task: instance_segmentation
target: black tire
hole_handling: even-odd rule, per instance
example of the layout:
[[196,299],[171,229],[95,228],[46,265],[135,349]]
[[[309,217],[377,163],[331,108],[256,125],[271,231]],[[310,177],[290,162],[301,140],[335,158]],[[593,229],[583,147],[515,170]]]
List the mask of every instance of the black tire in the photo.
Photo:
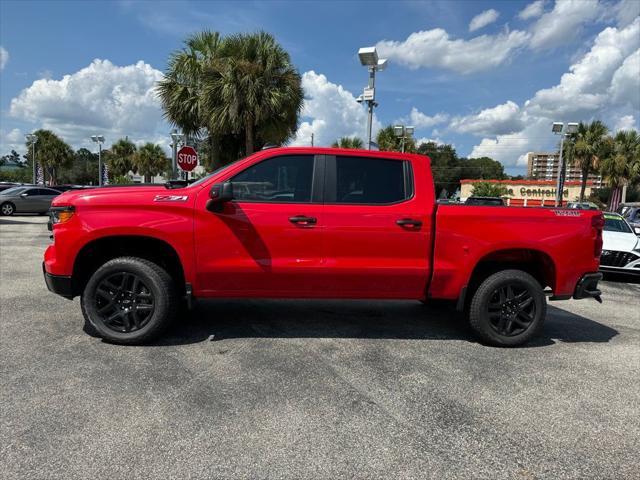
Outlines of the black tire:
[[4,216],[12,216],[15,212],[15,206],[12,202],[6,202],[1,205],[0,206],[0,214]]
[[165,270],[154,263],[144,259],[133,257],[119,257],[106,262],[91,276],[81,296],[81,308],[86,321],[100,337],[113,343],[135,345],[147,343],[156,338],[166,329],[175,317],[179,302],[174,281]]
[[493,346],[510,347],[522,345],[538,334],[542,327],[546,316],[546,300],[543,289],[536,279],[524,271],[518,270],[505,270],[494,274],[485,279],[473,295],[469,311],[469,321],[472,328],[482,341]]

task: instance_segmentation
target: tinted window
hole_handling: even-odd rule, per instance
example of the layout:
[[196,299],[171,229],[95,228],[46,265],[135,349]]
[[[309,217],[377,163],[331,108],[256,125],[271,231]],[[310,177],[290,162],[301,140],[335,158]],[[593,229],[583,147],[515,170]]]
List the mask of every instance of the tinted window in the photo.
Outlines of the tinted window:
[[605,217],[605,222],[604,229],[605,231],[620,232],[629,233],[633,233],[627,224],[622,218],[614,217]]
[[397,202],[404,200],[410,196],[405,190],[404,161],[342,156],[336,156],[336,202],[354,204],[385,204]]
[[30,188],[32,189],[28,189],[24,192],[22,192],[27,194],[27,196],[35,196],[40,194],[40,189],[34,188]]
[[60,194],[61,192],[51,189],[40,189],[39,194],[40,195],[47,195],[51,196],[52,195],[56,196]]
[[308,155],[300,156],[285,156],[268,159],[250,167],[232,178],[234,193],[234,199],[241,201],[276,202],[311,202],[311,195],[314,158]]

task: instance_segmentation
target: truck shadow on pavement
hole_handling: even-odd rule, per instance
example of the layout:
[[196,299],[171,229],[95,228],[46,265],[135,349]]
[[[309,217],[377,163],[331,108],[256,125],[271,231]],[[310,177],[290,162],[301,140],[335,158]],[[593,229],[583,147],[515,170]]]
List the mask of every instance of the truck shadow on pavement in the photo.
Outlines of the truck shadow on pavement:
[[[151,345],[160,346],[192,344],[209,340],[214,342],[240,338],[348,338],[371,339],[439,340],[459,340],[471,343],[479,343],[462,315],[451,306],[438,304],[425,306],[417,302],[310,301],[238,300],[199,301],[195,309],[178,320],[162,338]],[[618,331],[600,323],[549,305],[545,325],[542,334],[527,344],[525,348],[546,346],[561,342],[571,343],[584,342],[607,342],[617,335]]]

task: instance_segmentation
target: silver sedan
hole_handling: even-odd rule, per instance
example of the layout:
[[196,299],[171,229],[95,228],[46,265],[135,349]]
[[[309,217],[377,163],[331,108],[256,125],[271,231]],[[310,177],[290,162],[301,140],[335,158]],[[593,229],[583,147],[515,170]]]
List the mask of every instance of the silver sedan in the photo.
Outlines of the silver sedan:
[[52,200],[62,192],[49,188],[38,186],[18,186],[0,192],[0,213],[4,216],[9,216],[15,213],[31,213],[46,214],[50,208]]

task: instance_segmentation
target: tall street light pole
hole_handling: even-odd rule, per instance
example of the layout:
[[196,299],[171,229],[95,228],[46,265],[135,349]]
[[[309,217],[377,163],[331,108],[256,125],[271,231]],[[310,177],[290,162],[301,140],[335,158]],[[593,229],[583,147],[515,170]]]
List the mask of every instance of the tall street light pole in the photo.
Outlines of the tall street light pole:
[[387,65],[387,59],[379,59],[376,48],[374,47],[365,47],[359,49],[358,53],[361,64],[368,68],[369,76],[368,86],[364,89],[363,93],[358,99],[359,102],[365,101],[368,107],[367,128],[367,147],[370,151],[372,143],[372,123],[374,107],[378,105],[375,101],[375,75],[377,71],[383,71]]
[[565,124],[562,122],[554,122],[552,126],[552,132],[557,135],[561,135],[557,181],[555,207],[561,207],[565,180],[565,174],[566,170],[565,159],[563,155],[564,140],[572,134],[576,132],[578,127],[578,123],[568,123],[565,129]]
[[31,157],[32,165],[32,183],[35,185],[37,181],[37,170],[35,156],[35,145],[37,141],[37,136],[34,134],[26,134],[25,137],[29,145],[32,149],[32,159]]
[[100,135],[94,135],[90,137],[94,142],[98,144],[99,148],[99,152],[98,173],[99,175],[98,180],[98,184],[100,187],[103,186],[104,181],[103,176],[103,167],[101,157],[101,146],[104,141],[104,136]]
[[177,151],[178,143],[184,141],[184,134],[180,134],[175,128],[170,134],[172,141],[172,179],[177,179],[178,175],[177,162]]

